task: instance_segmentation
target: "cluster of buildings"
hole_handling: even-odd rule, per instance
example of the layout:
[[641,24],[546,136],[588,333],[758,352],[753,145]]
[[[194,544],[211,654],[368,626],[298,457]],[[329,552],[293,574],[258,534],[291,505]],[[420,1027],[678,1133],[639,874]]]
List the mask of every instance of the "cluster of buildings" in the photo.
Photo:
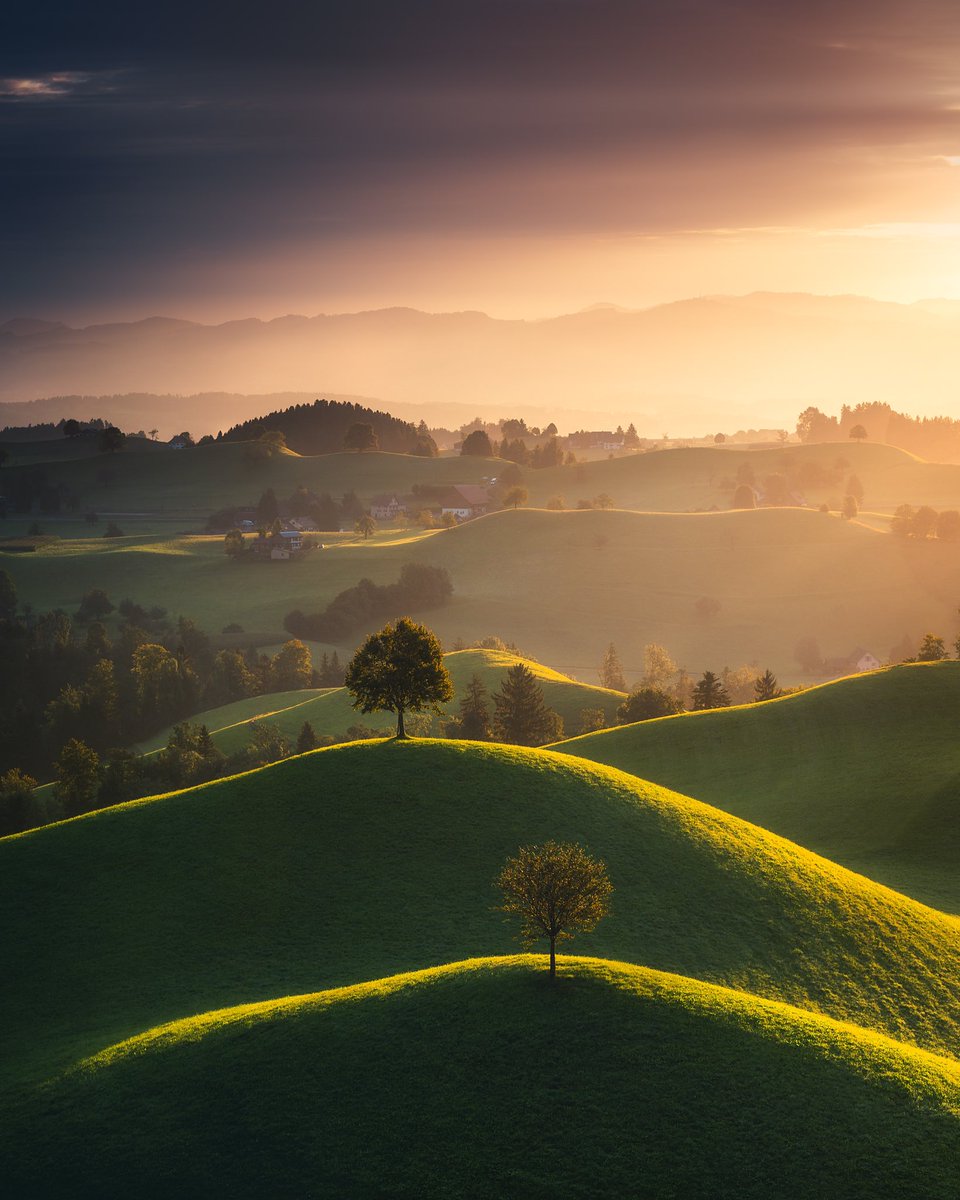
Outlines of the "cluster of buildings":
[[426,510],[439,519],[451,514],[461,521],[482,515],[488,511],[491,503],[490,491],[481,485],[459,484],[445,488],[431,489],[429,495],[411,495],[401,496],[396,493],[382,493],[373,498],[369,513],[375,520],[382,521],[395,520],[402,516],[413,517],[420,512]]

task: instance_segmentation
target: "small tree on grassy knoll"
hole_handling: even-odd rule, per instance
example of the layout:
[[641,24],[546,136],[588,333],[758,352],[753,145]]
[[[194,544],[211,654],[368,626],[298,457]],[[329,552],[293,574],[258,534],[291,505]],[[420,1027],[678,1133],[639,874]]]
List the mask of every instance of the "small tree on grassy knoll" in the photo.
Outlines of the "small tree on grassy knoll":
[[356,652],[347,668],[345,682],[354,697],[353,707],[366,714],[376,711],[391,711],[397,714],[397,739],[405,739],[404,712],[439,711],[439,705],[453,698],[453,684],[443,662],[441,644],[434,634],[424,626],[403,617],[366,639]]
[[856,424],[851,429],[849,433],[849,437],[860,442],[866,439],[868,435],[865,426],[861,424]]
[[601,918],[609,913],[609,898],[613,890],[603,861],[591,857],[580,845],[559,843],[551,840],[542,845],[521,847],[515,857],[509,858],[495,881],[504,896],[499,910],[521,918],[520,937],[525,946],[531,946],[544,937],[548,939],[550,948],[550,980],[556,980],[556,946],[558,941],[571,939],[577,932],[592,930]]

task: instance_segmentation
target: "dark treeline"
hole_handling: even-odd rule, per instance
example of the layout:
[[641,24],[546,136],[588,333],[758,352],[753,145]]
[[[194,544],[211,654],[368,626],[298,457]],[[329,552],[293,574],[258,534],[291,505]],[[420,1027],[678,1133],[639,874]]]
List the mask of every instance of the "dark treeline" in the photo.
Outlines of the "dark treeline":
[[240,423],[227,430],[223,435],[224,441],[252,441],[268,430],[282,433],[289,448],[299,454],[316,455],[342,451],[347,433],[356,424],[369,424],[376,435],[381,450],[399,453],[414,453],[418,443],[418,432],[414,425],[385,413],[347,402],[333,402],[318,399],[312,404],[300,404]]
[[[162,608],[149,609],[125,599],[116,607],[101,589],[88,592],[75,615],[60,610],[38,614],[18,611],[15,589],[8,575],[0,572],[0,774],[13,767],[49,779],[60,749],[75,738],[99,753],[134,743],[197,711],[259,694],[307,687],[340,686],[344,673],[336,655],[314,667],[309,650],[295,639],[286,643],[272,658],[253,649],[215,648],[209,636],[187,617],[172,622]],[[110,634],[104,621],[114,613],[121,621]]]
[[448,573],[444,568],[409,562],[403,567],[398,582],[380,586],[365,577],[358,584],[339,593],[322,612],[307,614],[295,609],[284,618],[284,628],[295,637],[328,642],[339,641],[351,631],[378,618],[398,616],[410,611],[439,607],[448,600],[454,590]]

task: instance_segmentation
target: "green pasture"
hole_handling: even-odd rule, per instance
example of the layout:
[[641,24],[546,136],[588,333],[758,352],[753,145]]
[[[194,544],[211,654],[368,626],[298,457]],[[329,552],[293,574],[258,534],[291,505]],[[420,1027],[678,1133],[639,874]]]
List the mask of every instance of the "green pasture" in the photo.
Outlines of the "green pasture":
[[230,1197],[381,1196],[667,1197],[770,1200],[773,1196],[953,1200],[960,1188],[960,1161],[956,1153],[960,1107],[960,1068],[953,1062],[796,1008],[646,968],[588,958],[561,958],[556,987],[545,984],[542,958],[519,956],[466,961],[338,990],[266,1000],[200,1015],[141,1034],[29,1093],[5,1115],[0,1138],[6,1185],[17,1195]]
[[960,749],[955,735],[960,707],[960,662],[903,665],[845,679],[771,702],[639,723],[579,738],[554,747],[559,751],[608,764],[688,794],[770,830],[919,899],[952,912],[960,912]]
[[[74,612],[86,590],[102,587],[115,602],[125,597],[192,617],[213,634],[237,622],[258,645],[284,641],[283,616],[292,609],[314,612],[365,575],[380,585],[396,580],[405,562],[425,562],[448,569],[454,595],[445,607],[412,615],[429,623],[448,646],[495,634],[568,675],[594,684],[606,644],[615,642],[631,685],[643,674],[643,645],[658,641],[692,674],[750,663],[774,670],[782,683],[811,682],[801,675],[793,649],[801,638],[814,637],[827,659],[864,648],[883,661],[905,635],[916,644],[928,628],[953,638],[959,621],[960,557],[950,543],[905,541],[817,511],[777,509],[694,515],[618,511],[554,512],[518,509],[485,516],[450,530],[323,538],[327,547],[290,562],[235,562],[226,558],[221,537],[138,537],[64,540],[27,555],[0,555],[23,600],[38,610],[57,607]],[[335,649],[347,656],[370,629],[361,627]],[[704,619],[695,606],[704,595],[720,604],[715,616]]]
[[[363,723],[393,734],[396,719],[389,711],[363,715],[352,704],[352,698],[345,688],[309,689],[252,697],[192,716],[190,722],[206,724],[217,747],[228,755],[239,750],[249,741],[251,721],[266,721],[277,726],[293,743],[305,721],[309,722],[318,736],[341,736],[352,724]],[[601,708],[608,723],[615,723],[617,706],[626,698],[623,693],[575,682],[538,663],[526,662],[543,690],[546,703],[560,712],[568,732],[579,729],[581,711],[585,708]],[[454,683],[455,695],[444,711],[453,717],[459,713],[458,703],[474,674],[480,677],[488,693],[488,711],[493,715],[493,693],[498,690],[508,670],[522,660],[513,654],[484,650],[468,650],[446,654],[444,661]],[[171,731],[166,730],[141,746],[141,752],[150,752],[166,745]]]
[[739,819],[603,766],[547,752],[461,742],[390,741],[337,746],[187,791],[124,805],[0,840],[0,900],[5,986],[0,995],[0,1054],[10,1082],[40,1079],[156,1025],[255,1000],[311,992],[469,957],[510,952],[514,930],[494,910],[492,881],[506,857],[521,845],[553,838],[578,841],[606,861],[615,889],[613,914],[573,948],[713,982],[824,1013],[936,1052],[954,1054],[960,1034],[960,924]]

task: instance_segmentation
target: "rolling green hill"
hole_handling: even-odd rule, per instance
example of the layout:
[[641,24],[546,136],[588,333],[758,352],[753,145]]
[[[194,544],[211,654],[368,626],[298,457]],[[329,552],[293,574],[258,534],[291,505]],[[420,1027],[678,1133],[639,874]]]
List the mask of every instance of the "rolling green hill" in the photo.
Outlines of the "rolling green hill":
[[[447,531],[342,539],[298,562],[239,564],[226,559],[221,538],[90,539],[59,543],[32,554],[0,556],[26,603],[75,611],[84,592],[103,587],[115,601],[128,596],[190,616],[211,632],[237,621],[261,644],[283,640],[282,619],[291,610],[315,611],[364,575],[380,585],[396,580],[404,563],[415,560],[448,568],[455,590],[447,606],[421,614],[448,645],[496,634],[565,673],[593,682],[607,642],[615,641],[631,684],[642,672],[644,643],[662,642],[691,673],[751,662],[771,667],[784,683],[802,679],[793,652],[800,637],[816,638],[825,657],[844,656],[860,646],[883,660],[905,634],[916,641],[929,628],[953,637],[960,584],[960,558],[950,544],[907,542],[834,517],[795,508],[695,515],[592,511],[559,513],[533,510],[499,512]],[[694,606],[705,595],[720,604],[715,616],[704,620]],[[358,628],[355,639],[336,648],[348,654],[369,629]]]
[[[481,482],[482,477],[495,476],[504,464],[497,460],[463,457],[429,459],[390,453],[344,453],[307,457],[286,450],[266,460],[251,461],[248,442],[221,442],[161,454],[139,450],[48,465],[47,476],[81,497],[81,506],[107,512],[138,511],[176,512],[201,524],[211,512],[232,505],[255,505],[262,492],[272,487],[280,498],[288,496],[302,485],[318,493],[327,492],[339,499],[345,491],[355,491],[366,505],[376,493],[388,491],[410,492],[414,484],[440,485]],[[15,464],[4,470],[5,477],[15,481],[19,468]],[[104,468],[109,468],[109,479],[103,477]]]
[[[287,496],[299,485],[338,496],[353,489],[367,505],[374,494],[384,491],[410,492],[414,484],[476,483],[501,474],[508,465],[501,460],[457,456],[429,459],[386,453],[343,453],[305,457],[289,452],[251,464],[248,443],[216,443],[158,455],[155,450],[168,448],[135,438],[123,452],[110,456],[40,448],[40,458],[16,447],[4,475],[15,481],[17,472],[44,461],[49,480],[79,496],[82,507],[105,511],[170,512],[199,521],[214,510],[231,505],[254,504],[265,487]],[[805,482],[797,485],[807,503],[814,507],[825,501],[838,508],[849,476],[855,473],[864,486],[866,508],[890,514],[900,503],[931,504],[937,509],[960,508],[960,465],[926,462],[909,453],[887,445],[826,443],[753,449],[730,446],[668,449],[544,470],[523,469],[523,481],[534,505],[544,505],[552,496],[562,496],[569,508],[607,492],[617,507],[656,512],[687,512],[730,507],[738,467],[749,464],[759,484],[771,474],[787,474],[792,480],[815,479],[810,470],[838,471],[837,482]]]
[[[235,702],[191,717],[191,722],[206,724],[217,747],[227,754],[240,750],[249,739],[251,721],[262,720],[277,726],[293,742],[305,722],[309,722],[318,736],[341,736],[350,726],[360,722],[393,732],[396,720],[391,713],[360,714],[352,705],[352,698],[345,688],[314,690],[310,689],[263,695]],[[534,674],[543,690],[546,703],[560,712],[568,732],[579,728],[581,709],[600,708],[611,725],[615,720],[616,708],[626,698],[623,693],[576,682],[547,667],[504,652],[475,649],[448,653],[443,659],[454,683],[455,697],[445,708],[453,717],[459,712],[458,703],[473,675],[479,676],[487,689],[489,712],[493,713],[492,694],[499,689],[508,669],[523,661]],[[141,746],[141,752],[149,752],[165,746],[171,731],[166,730]]]
[[343,989],[244,1005],[155,1029],[104,1053],[35,1092],[5,1115],[0,1140],[5,1182],[17,1195],[186,1197],[451,1196],[757,1198],[794,1197],[952,1199],[960,1188],[960,1068],[952,1062],[801,1010],[679,977],[598,959],[562,958],[557,987],[546,986],[538,959],[478,959]]
[[956,738],[956,715],[960,706],[960,662],[904,665],[842,680],[772,702],[635,724],[568,741],[554,749],[628,770],[738,815],[928,903],[955,913],[960,909],[960,751]]
[[960,1036],[960,941],[956,922],[738,819],[602,766],[547,752],[459,742],[358,743],[325,750],[195,789],[129,804],[0,840],[0,909],[6,986],[0,994],[0,1055],[11,1081],[42,1077],[155,1025],[255,999],[297,994],[509,949],[512,932],[493,910],[492,877],[518,845],[554,838],[579,841],[606,860],[616,890],[614,913],[575,948],[721,984],[826,1013],[934,1051],[952,1053]]

